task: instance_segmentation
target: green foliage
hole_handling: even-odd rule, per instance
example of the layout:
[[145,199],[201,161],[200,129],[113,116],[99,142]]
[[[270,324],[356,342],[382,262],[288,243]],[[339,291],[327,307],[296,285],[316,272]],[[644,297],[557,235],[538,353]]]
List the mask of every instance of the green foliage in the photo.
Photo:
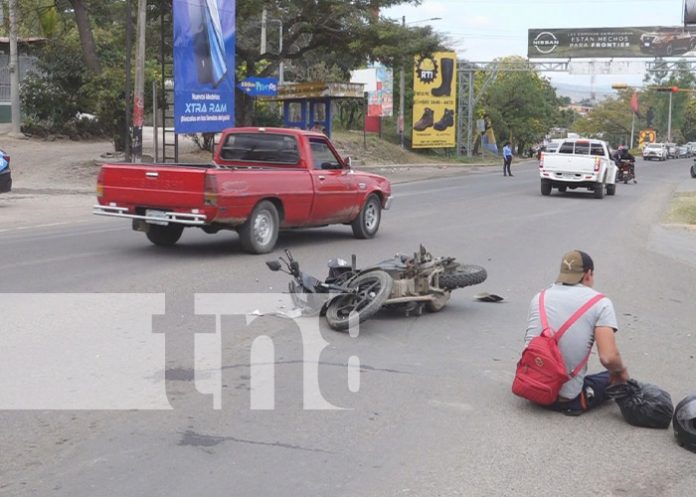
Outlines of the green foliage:
[[74,120],[76,113],[80,111],[87,111],[84,93],[82,89],[87,79],[81,59],[79,47],[72,39],[63,39],[46,45],[42,51],[38,66],[39,71],[29,75],[23,82],[20,95],[22,108],[34,131],[41,130],[60,133],[65,132],[63,128],[69,121]]
[[541,141],[551,128],[559,122],[559,102],[554,89],[547,80],[534,71],[521,70],[526,66],[524,59],[517,57],[508,57],[500,61],[509,69],[518,68],[519,70],[500,72],[483,97],[483,107],[490,117],[498,142],[510,141],[519,149],[524,149],[529,145]]
[[684,120],[681,129],[685,142],[696,141],[696,99],[690,97],[684,109]]
[[576,121],[571,129],[572,131],[588,137],[593,137],[605,140],[615,146],[624,143],[628,143],[630,136],[632,121],[632,111],[630,105],[630,100],[633,93],[629,90],[625,90],[621,92],[617,98],[609,98],[596,105],[588,115]]

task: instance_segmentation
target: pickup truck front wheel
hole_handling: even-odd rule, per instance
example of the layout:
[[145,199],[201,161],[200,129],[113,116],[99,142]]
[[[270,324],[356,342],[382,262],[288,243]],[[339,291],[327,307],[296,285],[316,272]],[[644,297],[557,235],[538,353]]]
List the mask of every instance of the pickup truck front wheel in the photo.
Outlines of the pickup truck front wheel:
[[366,239],[374,237],[378,230],[381,218],[381,204],[377,195],[372,194],[368,198],[357,217],[352,221],[351,225],[355,238],[362,239]]
[[277,241],[279,228],[279,216],[276,206],[271,202],[266,200],[258,203],[245,223],[241,225],[238,231],[242,248],[246,252],[254,254],[261,254],[270,252],[274,247]]
[[183,232],[184,226],[180,224],[171,224],[171,223],[165,226],[159,225],[149,225],[146,235],[150,242],[158,246],[174,246],[180,238]]

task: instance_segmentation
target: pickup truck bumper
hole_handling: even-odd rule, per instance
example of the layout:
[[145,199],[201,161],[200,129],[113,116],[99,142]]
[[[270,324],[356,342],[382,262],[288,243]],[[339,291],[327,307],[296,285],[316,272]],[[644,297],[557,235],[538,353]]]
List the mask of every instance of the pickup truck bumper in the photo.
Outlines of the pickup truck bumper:
[[0,193],[5,193],[11,191],[12,184],[12,180],[10,170],[8,169],[0,173]]
[[389,195],[391,196],[386,197],[384,201],[383,209],[386,210],[390,209],[392,201],[393,201],[393,196]]
[[574,184],[577,186],[582,186],[588,184],[593,184],[599,181],[599,177],[597,173],[588,172],[588,173],[565,172],[559,171],[547,171],[543,170],[540,175],[542,180],[550,180],[553,184],[568,185]]
[[202,226],[206,224],[206,215],[203,213],[187,213],[168,211],[164,211],[153,209],[147,209],[144,215],[129,213],[127,207],[123,207],[110,205],[93,205],[93,214],[97,215],[124,218],[144,221],[149,223],[163,225],[171,223],[181,224],[189,226]]

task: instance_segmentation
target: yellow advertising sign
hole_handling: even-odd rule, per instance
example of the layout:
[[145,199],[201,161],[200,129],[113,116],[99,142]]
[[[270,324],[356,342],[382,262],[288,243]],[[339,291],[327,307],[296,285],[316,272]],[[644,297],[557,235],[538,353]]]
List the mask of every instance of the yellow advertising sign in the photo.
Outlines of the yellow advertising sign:
[[416,56],[414,67],[414,89],[412,143],[412,148],[443,148],[456,146],[456,121],[457,85],[456,52],[436,52],[429,56]]
[[648,128],[649,129],[644,129],[639,132],[639,147],[642,148],[648,143],[656,143],[656,133],[654,129]]

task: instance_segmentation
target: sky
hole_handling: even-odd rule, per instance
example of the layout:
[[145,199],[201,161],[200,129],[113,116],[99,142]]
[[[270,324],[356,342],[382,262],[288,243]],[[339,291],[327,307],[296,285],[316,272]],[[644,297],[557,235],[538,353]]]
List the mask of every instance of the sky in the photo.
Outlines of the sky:
[[[483,62],[510,55],[527,56],[527,39],[528,29],[550,28],[580,28],[603,27],[678,26],[682,24],[683,0],[423,0],[417,8],[407,3],[381,11],[381,15],[400,21],[404,15],[406,24],[421,25],[428,24],[450,40],[450,46],[461,58]],[[596,75],[594,83],[595,87],[610,87],[613,82],[641,86],[642,74],[617,74],[613,75]],[[589,86],[593,84],[591,77],[586,75],[572,75],[565,73],[545,73],[553,83]],[[424,21],[436,17],[441,20]]]

